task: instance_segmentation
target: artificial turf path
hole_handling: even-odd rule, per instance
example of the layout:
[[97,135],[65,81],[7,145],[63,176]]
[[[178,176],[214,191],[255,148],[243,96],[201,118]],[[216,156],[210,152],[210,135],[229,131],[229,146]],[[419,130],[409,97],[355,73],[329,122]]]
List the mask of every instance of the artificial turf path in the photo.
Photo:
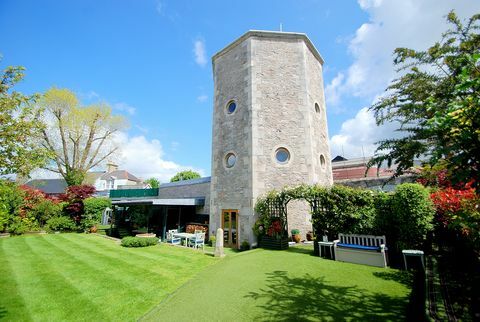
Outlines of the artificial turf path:
[[141,319],[145,321],[351,321],[404,321],[408,302],[410,276],[400,271],[332,261],[313,256],[311,250],[294,247],[286,251],[271,251],[258,249],[231,256],[201,272],[196,278],[187,283]]
[[399,271],[331,261],[311,256],[311,250],[296,248],[285,251],[254,250],[236,254],[230,253],[225,259],[217,259],[194,250],[164,245],[135,249],[123,248],[113,241],[97,236],[80,234],[53,235],[17,237],[0,239],[0,320],[69,321],[89,320],[114,321],[148,320],[161,321],[237,321],[368,320],[404,320],[409,291],[408,278]]

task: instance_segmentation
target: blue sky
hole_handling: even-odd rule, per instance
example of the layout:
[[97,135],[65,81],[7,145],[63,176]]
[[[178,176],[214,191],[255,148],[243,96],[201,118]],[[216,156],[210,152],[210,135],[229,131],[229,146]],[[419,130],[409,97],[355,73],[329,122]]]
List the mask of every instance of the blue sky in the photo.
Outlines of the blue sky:
[[165,182],[174,172],[191,167],[206,175],[210,175],[212,105],[213,87],[211,56],[250,29],[278,30],[281,23],[284,31],[306,33],[325,59],[324,75],[332,156],[343,153],[347,158],[373,153],[374,142],[392,134],[392,126],[376,129],[372,117],[365,109],[380,95],[395,74],[391,62],[393,48],[401,46],[423,49],[432,44],[445,29],[444,16],[454,8],[462,18],[480,12],[480,1],[426,0],[383,1],[379,0],[337,1],[259,1],[176,1],[170,0],[44,1],[0,0],[0,52],[3,56],[0,66],[21,65],[27,68],[25,79],[17,88],[24,93],[43,92],[53,86],[68,88],[76,92],[84,104],[101,101],[107,101],[117,113],[124,114],[130,121],[130,128],[118,137],[124,149],[121,165],[140,177],[156,176]]

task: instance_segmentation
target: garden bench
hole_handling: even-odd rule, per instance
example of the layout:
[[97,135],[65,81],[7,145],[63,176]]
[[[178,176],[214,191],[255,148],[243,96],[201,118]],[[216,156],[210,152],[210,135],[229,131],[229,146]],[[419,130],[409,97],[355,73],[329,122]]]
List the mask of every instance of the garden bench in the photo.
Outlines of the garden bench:
[[334,245],[335,261],[341,261],[362,264],[380,267],[387,267],[386,252],[386,240],[385,236],[362,235],[352,234],[344,234],[340,233],[338,237],[339,239],[334,241]]

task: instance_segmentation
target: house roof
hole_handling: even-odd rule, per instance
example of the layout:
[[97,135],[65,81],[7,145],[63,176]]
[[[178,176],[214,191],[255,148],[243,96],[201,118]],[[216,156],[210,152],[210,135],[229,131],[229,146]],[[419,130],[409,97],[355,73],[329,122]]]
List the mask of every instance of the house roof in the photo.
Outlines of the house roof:
[[344,156],[337,155],[333,160],[332,158],[332,162],[346,161],[349,160],[343,157]]
[[65,180],[63,178],[60,178],[56,179],[33,179],[27,182],[25,185],[30,187],[36,189],[43,191],[44,193],[51,194],[60,194],[65,193],[66,187],[67,189],[67,184]]
[[159,188],[163,188],[176,186],[191,185],[195,184],[208,183],[211,181],[211,177],[201,177],[203,178],[198,178],[194,179],[177,181],[178,182],[162,183],[159,187]]
[[86,184],[91,184],[93,185],[97,179],[101,177],[101,176],[107,172],[103,171],[89,171],[91,172],[87,172],[83,183]]
[[107,173],[105,173],[99,177],[103,180],[118,179],[125,179],[136,182],[141,182],[141,180],[132,174],[125,170],[117,170]]

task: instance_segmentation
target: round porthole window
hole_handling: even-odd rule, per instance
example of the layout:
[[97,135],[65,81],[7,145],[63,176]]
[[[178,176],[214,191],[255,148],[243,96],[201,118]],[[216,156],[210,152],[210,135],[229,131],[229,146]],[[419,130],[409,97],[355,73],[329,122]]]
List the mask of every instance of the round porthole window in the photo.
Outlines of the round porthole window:
[[318,104],[319,103],[315,103],[315,109],[316,113],[320,113],[320,108]]
[[320,155],[320,161],[321,169],[324,170],[326,166],[326,161],[324,155],[322,155],[324,154]]
[[236,101],[232,100],[228,102],[226,109],[227,109],[227,113],[230,114],[234,113],[237,107]]
[[236,161],[236,157],[235,154],[231,153],[228,153],[225,158],[225,164],[227,168],[231,168],[235,165]]
[[278,148],[275,153],[275,157],[278,163],[283,164],[287,163],[288,162],[290,158],[290,154],[288,150],[284,148]]

